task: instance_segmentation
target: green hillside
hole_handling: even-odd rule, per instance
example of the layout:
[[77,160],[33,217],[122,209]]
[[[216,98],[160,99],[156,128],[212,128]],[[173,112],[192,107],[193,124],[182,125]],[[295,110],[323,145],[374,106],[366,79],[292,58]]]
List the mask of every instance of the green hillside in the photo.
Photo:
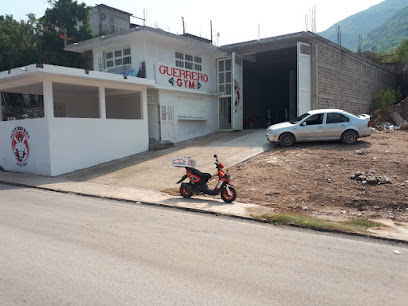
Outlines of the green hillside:
[[363,37],[367,37],[369,33],[387,21],[401,9],[408,6],[408,0],[386,0],[366,10],[351,16],[338,22],[326,30],[318,34],[320,35],[336,43],[337,43],[337,30],[336,32],[337,25],[340,25],[341,29],[342,46],[352,50],[358,43],[359,33],[363,33]]
[[368,33],[367,38],[363,40],[362,50],[366,50],[371,51],[374,47],[376,51],[380,52],[389,51],[393,51],[406,39],[408,39],[408,5],[406,7],[400,10],[394,15],[384,23]]

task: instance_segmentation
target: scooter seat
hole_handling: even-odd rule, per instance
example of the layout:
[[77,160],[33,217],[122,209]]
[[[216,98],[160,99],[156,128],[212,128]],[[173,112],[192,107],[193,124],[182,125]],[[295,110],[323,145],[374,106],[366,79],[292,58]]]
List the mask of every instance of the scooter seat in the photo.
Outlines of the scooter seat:
[[211,177],[213,176],[209,173],[203,173],[197,169],[193,168],[188,168],[190,172],[194,175],[199,177],[202,180],[201,183],[207,183],[209,179],[213,178]]

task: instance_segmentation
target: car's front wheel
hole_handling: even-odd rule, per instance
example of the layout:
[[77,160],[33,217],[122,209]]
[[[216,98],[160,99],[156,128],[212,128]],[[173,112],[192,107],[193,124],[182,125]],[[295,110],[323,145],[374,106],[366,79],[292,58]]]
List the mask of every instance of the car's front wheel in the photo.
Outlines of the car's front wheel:
[[341,137],[341,141],[345,144],[350,144],[348,145],[355,144],[357,142],[358,136],[357,132],[356,132],[352,130],[348,130],[344,132]]
[[291,146],[295,144],[296,140],[294,135],[290,133],[283,133],[279,138],[279,144],[283,147],[287,147]]

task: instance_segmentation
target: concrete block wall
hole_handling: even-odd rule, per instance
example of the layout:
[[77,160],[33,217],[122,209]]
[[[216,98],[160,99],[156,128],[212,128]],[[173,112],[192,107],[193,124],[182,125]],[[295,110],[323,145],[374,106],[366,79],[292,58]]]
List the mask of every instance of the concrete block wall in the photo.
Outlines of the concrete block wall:
[[370,112],[373,99],[381,89],[395,88],[396,84],[396,77],[385,70],[379,65],[336,45],[317,38],[314,42],[316,51],[314,53],[316,80],[314,92],[315,104],[316,108],[340,108],[355,114],[366,113]]

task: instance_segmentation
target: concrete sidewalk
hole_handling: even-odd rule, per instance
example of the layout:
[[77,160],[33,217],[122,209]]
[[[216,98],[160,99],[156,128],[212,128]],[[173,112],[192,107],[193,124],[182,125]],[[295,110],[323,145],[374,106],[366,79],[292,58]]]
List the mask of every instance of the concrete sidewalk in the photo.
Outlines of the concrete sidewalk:
[[117,186],[116,187],[100,184],[84,182],[78,182],[66,180],[60,178],[44,177],[35,175],[27,174],[4,172],[0,172],[0,183],[10,184],[10,185],[34,188],[59,192],[102,198],[126,201],[136,203],[154,204],[164,206],[172,206],[181,207],[190,210],[204,211],[229,215],[244,217],[250,217],[250,210],[257,209],[258,205],[235,202],[230,204],[223,202],[219,196],[215,198],[209,197],[193,197],[189,199],[185,199],[180,196],[172,196],[168,194],[151,190]]
[[248,159],[272,147],[266,139],[264,129],[260,130],[247,130],[235,132],[219,132],[187,141],[178,143],[173,147],[158,151],[151,151],[142,153],[74,172],[58,177],[65,180],[101,184],[115,187],[125,187],[161,191],[171,188],[177,188],[176,182],[184,175],[185,170],[182,168],[171,167],[171,161],[172,157],[180,157],[189,156],[197,161],[197,168],[203,172],[216,173],[214,154],[217,154],[221,162],[227,167],[231,166]]
[[246,130],[237,132],[220,132],[177,144],[174,147],[159,151],[150,151],[71,173],[57,177],[46,177],[28,174],[5,172],[0,172],[0,183],[10,184],[60,192],[112,199],[161,205],[182,207],[186,209],[212,212],[244,217],[250,217],[251,213],[259,207],[258,205],[235,202],[230,204],[224,203],[220,197],[202,197],[194,196],[190,199],[185,199],[180,196],[172,196],[160,191],[169,188],[180,188],[176,183],[185,173],[184,168],[176,168],[171,166],[171,158],[178,156],[189,156],[197,160],[197,167],[200,171],[214,173],[216,172],[213,155],[217,154],[227,168],[254,156],[271,147],[264,136],[264,130]]

